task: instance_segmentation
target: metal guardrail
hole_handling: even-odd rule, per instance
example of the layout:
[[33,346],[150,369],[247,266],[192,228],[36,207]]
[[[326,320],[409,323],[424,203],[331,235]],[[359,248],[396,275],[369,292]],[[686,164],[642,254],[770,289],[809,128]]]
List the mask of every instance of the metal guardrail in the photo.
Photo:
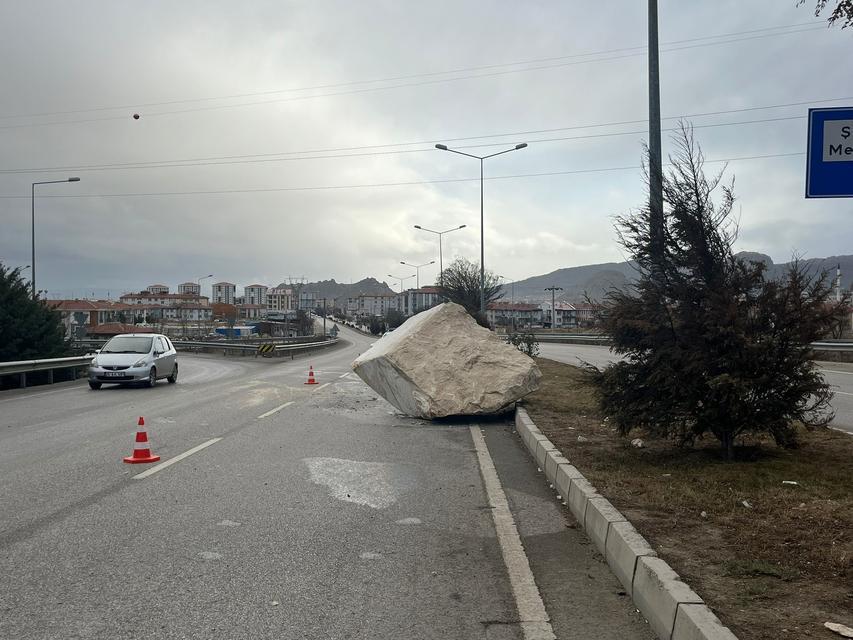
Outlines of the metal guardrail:
[[88,366],[94,356],[77,356],[73,357],[6,362],[0,362],[0,376],[16,374],[20,376],[20,381],[19,385],[21,388],[26,387],[27,374],[32,372],[43,371],[48,371],[48,383],[53,383],[53,371],[60,369],[70,369],[74,372],[73,376],[76,380],[76,375],[77,369]]
[[[78,369],[89,365],[94,355],[6,362],[0,362],[0,376],[13,375],[20,375],[20,388],[27,387],[27,374],[42,371],[48,371],[48,384],[53,383],[53,371],[61,369],[71,369],[75,380]],[[173,345],[179,350],[196,348],[201,349],[221,349],[225,351],[239,351],[257,354],[260,344],[239,344],[223,342],[172,341]],[[276,344],[273,352],[278,353],[294,353],[300,351],[327,347],[338,343],[338,337],[322,341],[316,341],[299,344]],[[107,341],[93,341],[77,341],[78,345],[86,342],[86,346],[98,346],[103,344]]]

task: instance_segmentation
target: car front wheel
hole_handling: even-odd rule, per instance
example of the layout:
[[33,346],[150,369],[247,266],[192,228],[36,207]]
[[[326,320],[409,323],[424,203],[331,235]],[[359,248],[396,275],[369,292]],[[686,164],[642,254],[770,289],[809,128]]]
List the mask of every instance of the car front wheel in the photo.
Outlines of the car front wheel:
[[178,367],[177,363],[176,363],[173,370],[173,373],[169,376],[167,378],[168,383],[172,384],[176,383],[178,375]]
[[98,390],[102,387],[102,383],[94,381],[89,381],[89,385],[92,390]]
[[154,387],[157,381],[156,368],[152,367],[149,373],[149,376],[145,384],[149,387]]

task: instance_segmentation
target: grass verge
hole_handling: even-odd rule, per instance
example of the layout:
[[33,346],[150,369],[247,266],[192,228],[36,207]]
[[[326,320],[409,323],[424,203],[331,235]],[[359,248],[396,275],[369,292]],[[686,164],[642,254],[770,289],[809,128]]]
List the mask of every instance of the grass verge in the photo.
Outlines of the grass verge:
[[[543,373],[542,387],[523,402],[537,426],[591,482],[621,510],[654,547],[739,637],[764,640],[805,637],[838,638],[822,626],[827,621],[853,624],[853,436],[833,430],[801,431],[798,450],[779,449],[770,439],[751,438],[740,441],[739,460],[731,463],[722,460],[717,440],[701,442],[690,448],[679,448],[671,443],[646,439],[642,432],[632,433],[629,439],[620,437],[599,410],[596,393],[578,368],[541,358],[537,361]],[[631,438],[643,438],[643,448],[631,446]]]

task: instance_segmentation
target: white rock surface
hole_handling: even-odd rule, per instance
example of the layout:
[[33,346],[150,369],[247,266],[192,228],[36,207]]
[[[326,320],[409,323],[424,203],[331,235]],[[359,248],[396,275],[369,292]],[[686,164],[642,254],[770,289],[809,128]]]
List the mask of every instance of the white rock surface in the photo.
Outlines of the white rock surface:
[[476,323],[460,304],[445,303],[412,317],[394,331],[385,335],[353,362],[352,367],[356,374],[385,399],[405,414],[429,419],[458,415],[481,415],[498,413],[538,388],[541,374],[533,360]]

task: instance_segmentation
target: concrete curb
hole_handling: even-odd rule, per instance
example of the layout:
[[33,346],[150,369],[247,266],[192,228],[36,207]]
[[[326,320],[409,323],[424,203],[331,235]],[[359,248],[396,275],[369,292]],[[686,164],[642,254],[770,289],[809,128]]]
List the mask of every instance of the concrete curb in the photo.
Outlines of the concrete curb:
[[526,410],[518,406],[514,423],[518,433],[545,476],[565,502],[574,516],[625,588],[660,640],[737,640],[736,636],[723,625],[697,594],[690,589],[667,563],[661,559],[648,543],[613,505],[599,493],[555,446],[536,427]]

